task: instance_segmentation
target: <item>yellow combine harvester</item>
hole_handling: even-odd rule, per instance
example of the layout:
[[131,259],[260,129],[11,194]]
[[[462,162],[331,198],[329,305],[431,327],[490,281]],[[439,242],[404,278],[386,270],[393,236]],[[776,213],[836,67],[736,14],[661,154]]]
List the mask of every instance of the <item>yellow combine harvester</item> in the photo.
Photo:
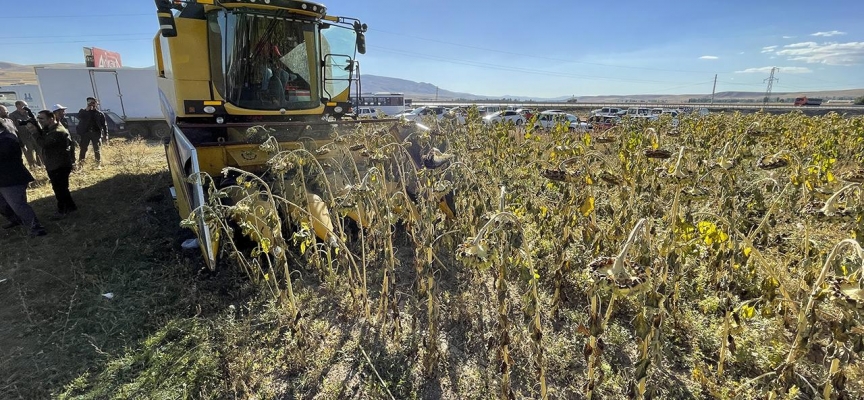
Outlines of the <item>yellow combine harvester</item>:
[[[223,169],[232,167],[261,176],[267,176],[274,153],[261,145],[271,137],[278,141],[278,150],[306,149],[327,167],[333,166],[323,148],[334,144],[333,132],[339,127],[355,128],[356,121],[342,119],[351,110],[350,91],[353,82],[358,80],[356,54],[364,54],[366,25],[353,18],[329,16],[324,5],[306,1],[284,0],[155,0],[161,30],[154,40],[160,100],[172,132],[165,140],[167,160],[173,181],[173,193],[182,218],[194,217],[199,246],[209,267],[214,269],[219,255],[220,235],[198,210],[206,204],[211,189],[237,185],[236,177],[224,176]],[[306,191],[309,220],[316,235],[326,242],[332,242],[333,226],[327,205],[311,191]],[[393,124],[390,131],[399,142],[411,133],[396,126],[393,120],[376,121]],[[345,176],[328,177],[333,188],[348,183]],[[415,166],[421,164],[418,145],[410,150]],[[261,126],[266,127],[266,135],[249,134]],[[202,172],[214,178],[212,182],[200,179]],[[350,218],[361,219],[357,212],[348,212]],[[282,235],[271,230],[261,235]],[[250,193],[236,193],[236,200]],[[333,175],[341,175],[337,167]]]

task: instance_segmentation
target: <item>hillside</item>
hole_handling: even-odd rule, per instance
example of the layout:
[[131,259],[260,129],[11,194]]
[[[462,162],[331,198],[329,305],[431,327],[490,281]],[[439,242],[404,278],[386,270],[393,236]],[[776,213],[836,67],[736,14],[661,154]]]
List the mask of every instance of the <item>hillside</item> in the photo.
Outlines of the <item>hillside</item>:
[[[711,97],[710,93],[708,94],[684,94],[676,95],[660,94],[656,95],[652,94],[629,95],[615,96],[617,95],[599,96],[577,96],[580,102],[594,103],[613,102],[625,102],[629,101],[634,102],[642,101],[651,102],[656,101],[674,103],[685,103],[690,99],[707,99]],[[816,91],[804,92],[775,92],[771,94],[772,99],[777,98],[786,99],[798,97],[805,95],[812,98],[821,98],[825,99],[840,98],[856,98],[864,95],[864,89],[850,89],[848,90]],[[727,92],[717,92],[715,95],[715,101],[724,101],[761,100],[764,96],[764,92],[751,92],[729,91]]]
[[36,77],[34,70],[34,67],[40,66],[53,67],[83,67],[85,63],[58,63],[50,64],[28,65],[24,65],[0,61],[0,86],[16,84],[37,84]]
[[[475,94],[448,90],[426,82],[417,82],[405,79],[368,74],[362,74],[362,89],[363,93],[384,92],[404,93],[406,97],[418,100],[451,100],[462,99],[469,100],[500,99],[504,98],[522,100],[545,101],[564,101],[572,96],[565,96],[549,98],[505,95],[497,96]],[[641,101],[654,102],[686,103],[691,98],[710,98],[710,94],[634,94],[628,95],[577,96],[579,101],[585,103],[637,102]],[[82,67],[84,63],[62,63],[35,65],[23,65],[0,61],[0,86],[14,84],[36,84],[36,76],[33,68],[37,66],[54,67]],[[855,98],[864,96],[864,89],[850,89],[848,90],[818,91],[804,93],[798,92],[774,92],[771,97],[785,99],[797,97],[805,94],[809,97],[828,99],[835,98]],[[742,100],[758,100],[764,96],[764,92],[751,92],[730,91],[715,93],[715,99],[719,101]]]
[[445,100],[461,98],[464,99],[477,100],[489,97],[465,93],[455,92],[439,88],[434,84],[422,82],[416,82],[404,79],[366,74],[361,75],[362,89],[363,93],[386,92],[391,92],[404,93],[406,97],[420,99],[438,99]]

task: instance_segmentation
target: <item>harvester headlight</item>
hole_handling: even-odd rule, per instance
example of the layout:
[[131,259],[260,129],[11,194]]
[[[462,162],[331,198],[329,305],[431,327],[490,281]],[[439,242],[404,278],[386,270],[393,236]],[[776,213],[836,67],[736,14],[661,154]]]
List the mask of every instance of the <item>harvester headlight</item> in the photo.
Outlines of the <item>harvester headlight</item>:
[[335,107],[334,108],[334,112],[338,113],[342,113],[343,109],[341,106],[337,106]]
[[219,124],[225,123],[224,122],[224,118],[222,117],[217,117],[216,119],[216,123]]
[[204,112],[210,114],[215,113],[216,110],[215,107],[211,106],[205,106],[203,109]]

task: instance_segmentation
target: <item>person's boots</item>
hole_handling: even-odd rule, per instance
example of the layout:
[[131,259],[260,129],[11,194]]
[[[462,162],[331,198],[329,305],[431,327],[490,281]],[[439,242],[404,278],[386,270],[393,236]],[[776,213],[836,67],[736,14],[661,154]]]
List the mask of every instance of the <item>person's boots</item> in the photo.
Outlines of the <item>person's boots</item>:
[[33,225],[30,232],[30,237],[34,237],[45,236],[47,235],[47,231],[38,221],[33,223]]

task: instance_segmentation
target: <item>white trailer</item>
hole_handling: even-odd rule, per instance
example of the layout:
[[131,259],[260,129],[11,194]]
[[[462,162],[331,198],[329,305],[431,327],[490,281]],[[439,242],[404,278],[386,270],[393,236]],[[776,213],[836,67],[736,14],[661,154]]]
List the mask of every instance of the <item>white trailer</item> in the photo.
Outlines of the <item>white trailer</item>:
[[39,88],[39,86],[34,84],[15,84],[11,85],[0,86],[0,103],[6,106],[9,112],[15,111],[14,103],[19,100],[24,100],[28,105],[31,110],[35,113],[41,110],[43,106],[43,102]]
[[127,128],[133,136],[152,137],[165,137],[169,132],[169,128],[162,113],[154,68],[118,68],[114,69],[77,67],[68,68],[46,67],[34,67],[43,102],[43,107],[47,109],[57,103],[69,108],[68,112],[75,112],[86,106],[86,97],[94,97],[98,99],[102,110],[109,110],[121,116],[124,120]]

